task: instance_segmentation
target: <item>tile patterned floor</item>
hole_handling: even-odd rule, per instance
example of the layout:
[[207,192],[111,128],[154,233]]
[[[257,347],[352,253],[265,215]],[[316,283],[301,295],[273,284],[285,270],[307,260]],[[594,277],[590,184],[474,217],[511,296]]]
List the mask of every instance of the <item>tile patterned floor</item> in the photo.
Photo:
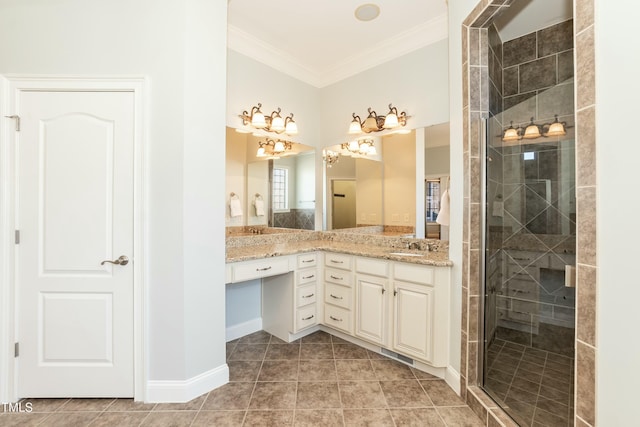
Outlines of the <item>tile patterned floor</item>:
[[129,399],[25,399],[21,404],[32,403],[32,413],[11,414],[0,410],[0,426],[125,426],[402,426],[474,427],[483,425],[473,412],[442,380],[323,332],[318,332],[289,344],[261,331],[227,344],[227,356],[230,373],[230,383],[184,404],[152,404],[136,403]]
[[572,358],[510,342],[496,339],[490,346],[487,354],[488,368],[486,386],[492,396],[504,404],[500,406],[510,408],[506,411],[522,426],[532,426],[569,427],[573,426],[574,374],[574,362]]

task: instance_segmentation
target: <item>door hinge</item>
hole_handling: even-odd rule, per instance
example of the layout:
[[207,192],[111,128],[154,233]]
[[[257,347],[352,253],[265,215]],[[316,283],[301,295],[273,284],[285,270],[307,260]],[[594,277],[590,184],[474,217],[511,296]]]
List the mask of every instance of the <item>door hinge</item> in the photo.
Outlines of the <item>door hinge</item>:
[[20,244],[20,230],[15,230],[15,244]]
[[6,118],[15,119],[15,131],[18,132],[20,131],[20,116],[16,115],[11,115],[9,116],[5,116]]
[[14,357],[18,357],[19,355],[19,344],[17,341],[14,345]]

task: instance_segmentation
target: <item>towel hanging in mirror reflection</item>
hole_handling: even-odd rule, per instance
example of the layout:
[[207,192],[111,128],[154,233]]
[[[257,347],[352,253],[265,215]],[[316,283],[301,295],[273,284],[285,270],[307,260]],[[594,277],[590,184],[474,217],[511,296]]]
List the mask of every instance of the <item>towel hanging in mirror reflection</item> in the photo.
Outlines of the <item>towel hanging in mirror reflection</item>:
[[261,195],[257,192],[254,199],[255,215],[258,216],[264,216],[265,214],[264,206],[264,202]]
[[242,209],[241,202],[239,198],[236,194],[232,192],[230,195],[230,203],[229,201],[230,215],[232,217],[239,217],[243,215]]

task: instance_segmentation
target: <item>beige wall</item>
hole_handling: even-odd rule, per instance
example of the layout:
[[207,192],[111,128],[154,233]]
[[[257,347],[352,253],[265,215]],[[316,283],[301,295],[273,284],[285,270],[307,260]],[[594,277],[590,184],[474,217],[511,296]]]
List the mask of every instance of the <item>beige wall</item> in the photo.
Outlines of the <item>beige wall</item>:
[[416,220],[415,216],[416,208],[416,161],[415,156],[416,150],[415,131],[405,135],[397,134],[382,137],[382,146],[384,163],[384,186],[383,190],[384,198],[384,226],[415,226]]

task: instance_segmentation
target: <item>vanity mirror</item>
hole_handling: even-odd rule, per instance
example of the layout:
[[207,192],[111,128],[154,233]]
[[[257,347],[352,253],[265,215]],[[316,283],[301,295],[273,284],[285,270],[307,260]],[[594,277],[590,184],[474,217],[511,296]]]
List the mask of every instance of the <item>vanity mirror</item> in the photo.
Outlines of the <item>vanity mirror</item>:
[[[330,151],[340,153],[337,161],[333,161],[330,166],[325,160],[325,230],[347,229],[368,226],[367,232],[374,230],[385,234],[406,235],[424,238],[448,240],[448,227],[435,222],[439,212],[442,194],[449,186],[449,122],[414,130],[406,134],[389,134],[376,139],[376,156],[364,155],[350,156],[345,154],[345,147],[335,146],[325,148],[325,153]],[[420,157],[415,153],[423,153]]]
[[243,215],[231,216],[228,208],[226,225],[230,227],[253,226],[257,227],[289,228],[313,230],[315,221],[315,148],[303,144],[274,140],[269,141],[264,137],[257,137],[247,133],[241,133],[232,128],[227,128],[226,139],[226,194],[234,193],[240,200]]

